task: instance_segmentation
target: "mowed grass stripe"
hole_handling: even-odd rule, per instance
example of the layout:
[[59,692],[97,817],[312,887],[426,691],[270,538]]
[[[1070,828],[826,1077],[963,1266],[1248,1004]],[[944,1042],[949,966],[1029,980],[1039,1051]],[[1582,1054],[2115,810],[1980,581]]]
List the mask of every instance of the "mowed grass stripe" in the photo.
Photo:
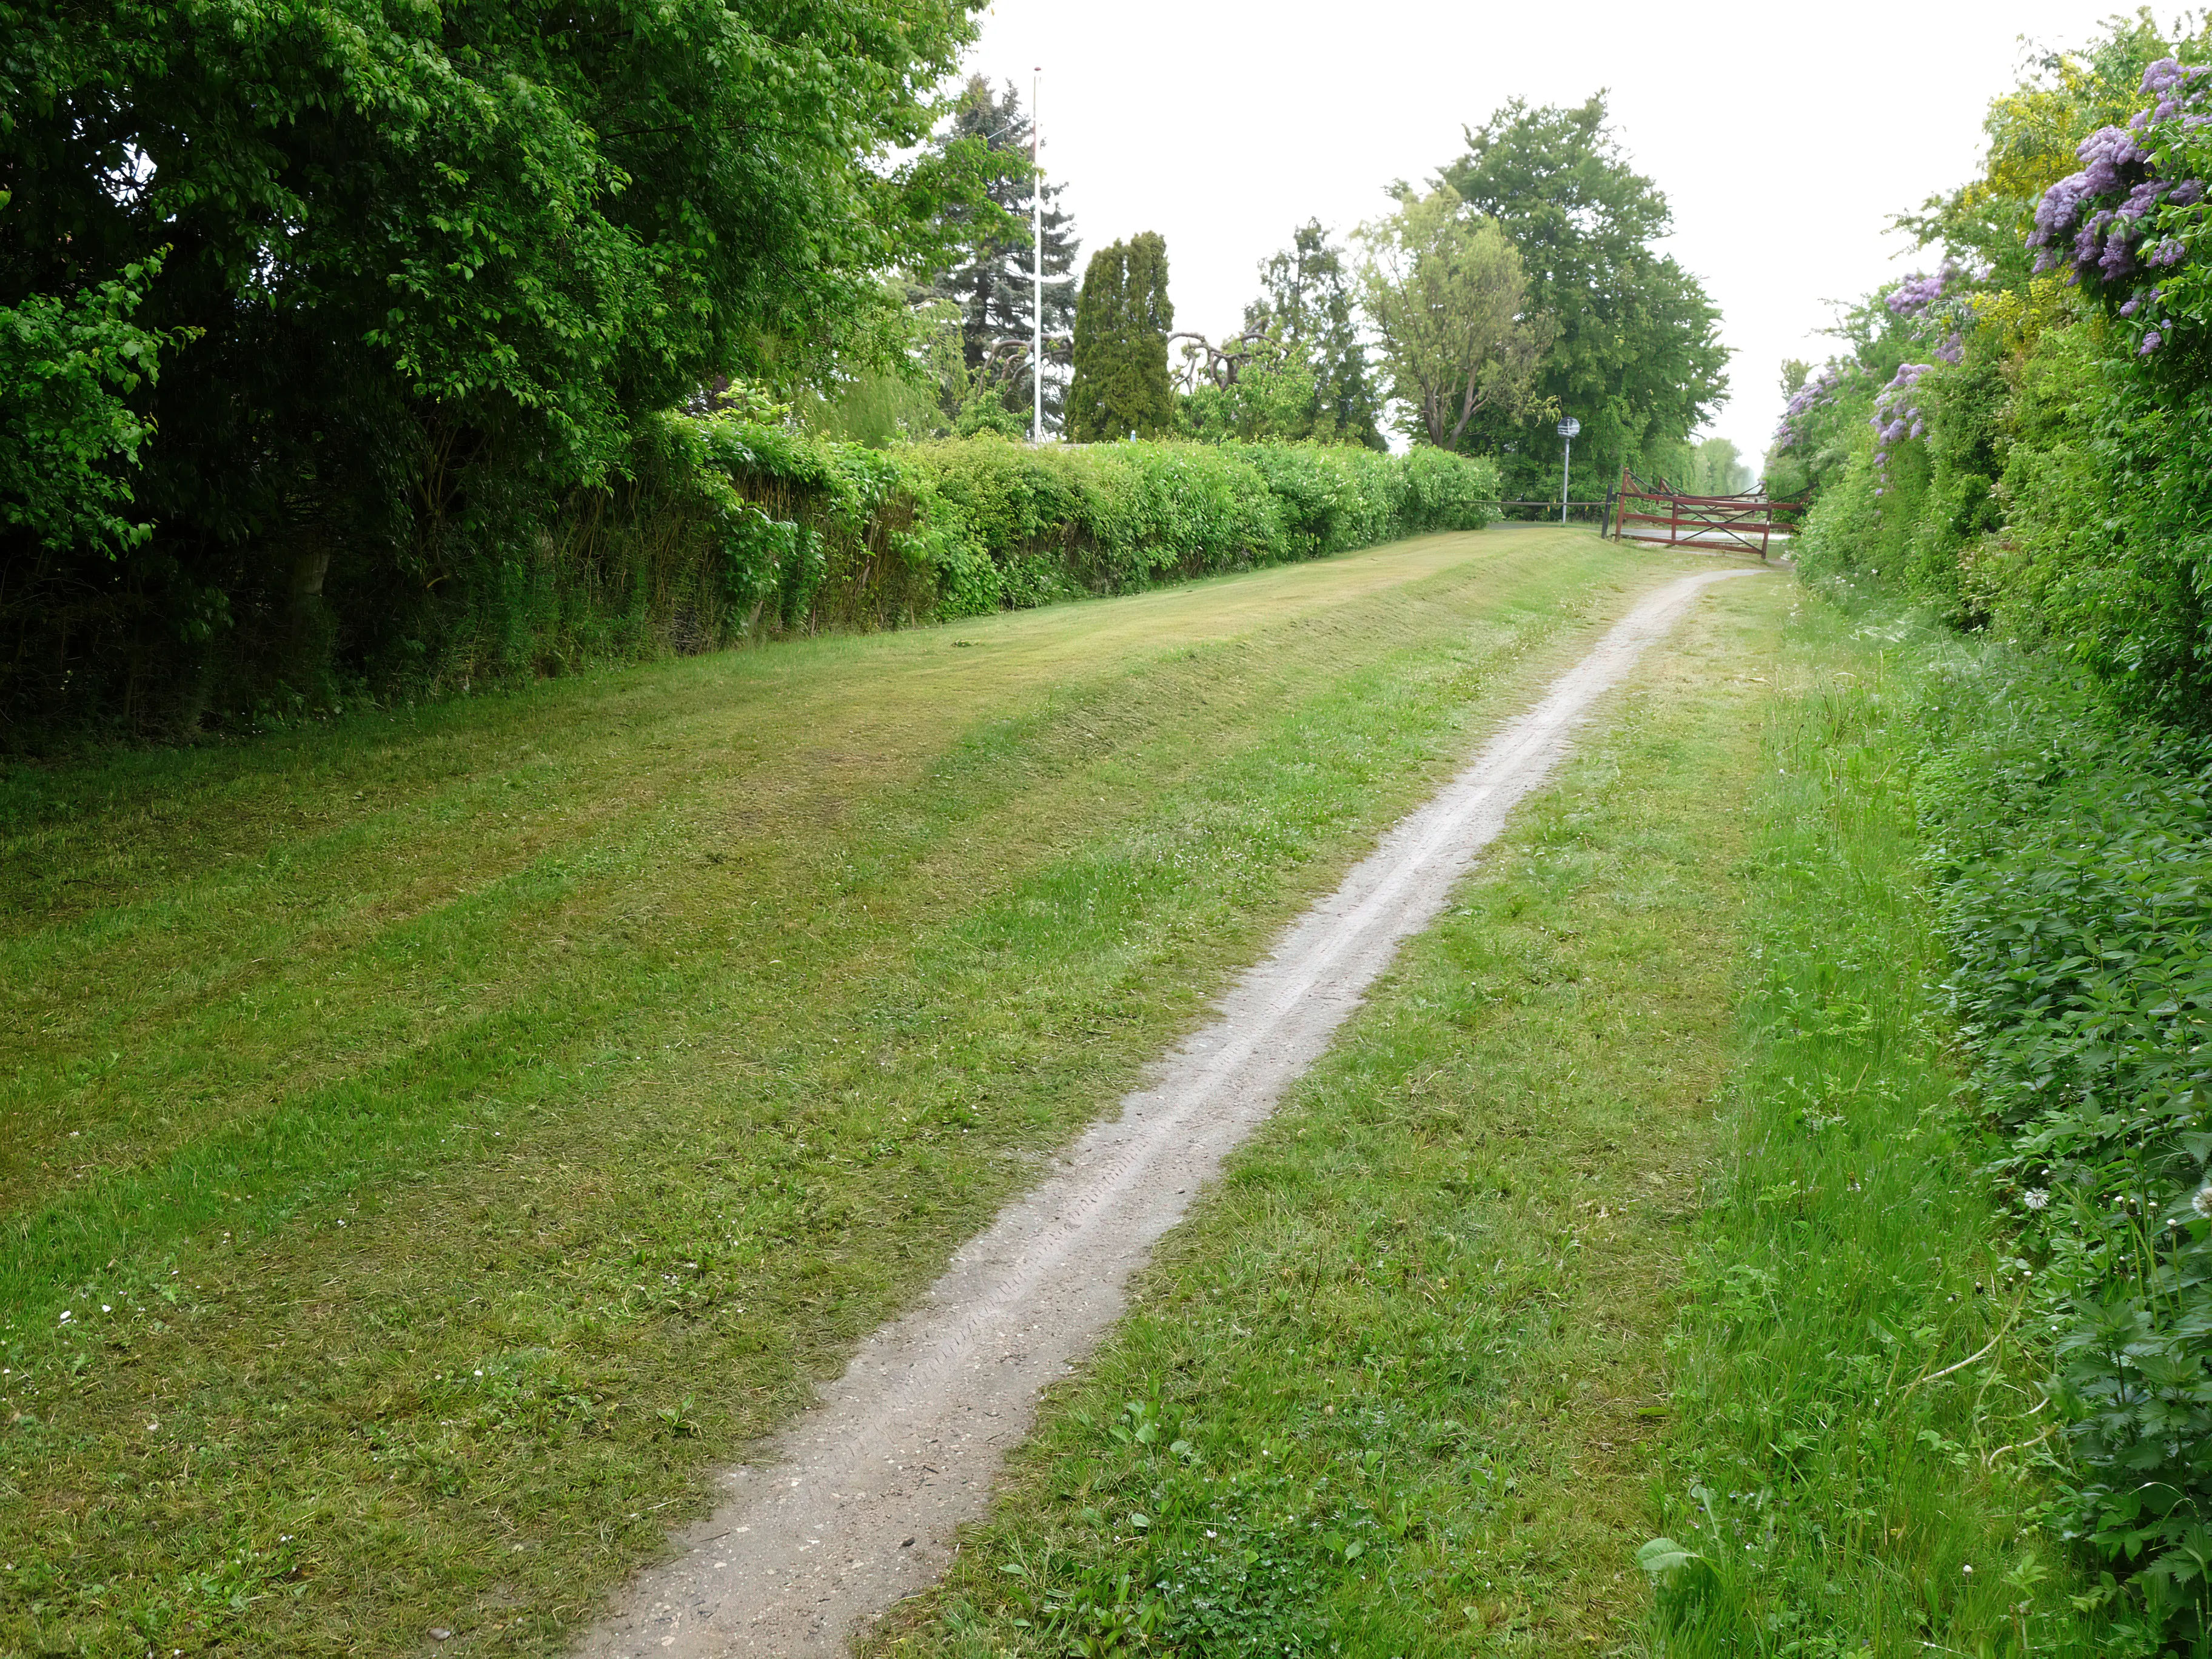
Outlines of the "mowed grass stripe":
[[[1082,658],[1063,619],[1048,630],[1024,617],[963,625],[974,649],[900,639],[877,647],[897,672],[884,673],[852,648],[821,652],[810,679],[733,659],[723,684],[684,664],[661,715],[633,711],[627,738],[586,720],[581,743],[564,750],[557,705],[520,776],[452,767],[418,803],[384,811],[374,849],[353,830],[289,836],[291,820],[331,815],[326,782],[268,807],[269,839],[246,874],[136,892],[130,905],[25,929],[0,947],[20,1047],[0,1101],[15,1135],[0,1152],[0,1206],[46,1193],[53,1170],[131,1167],[234,1115],[263,1113],[275,1097],[364,1073],[540,986],[631,971],[658,948],[693,953],[726,942],[731,914],[802,893],[847,905],[967,825],[998,846],[981,861],[939,857],[957,908],[1067,837],[1036,819],[1070,805],[1053,793],[1116,747],[1154,745],[1138,793],[1156,786],[1162,764],[1200,764],[1246,728],[1239,704],[1258,696],[1257,720],[1427,628],[1449,633],[1470,591],[1505,592],[1540,575],[1541,544],[1523,534],[1489,545],[1460,537],[1455,565],[1419,543],[1406,556],[1413,573],[1442,565],[1449,594],[1425,599],[1417,581],[1380,624],[1373,599],[1261,627],[1252,605],[1224,583],[1139,600],[1152,623],[1141,644],[1108,613],[1111,647]],[[532,776],[562,781],[534,806],[536,842],[521,847],[504,832]],[[84,825],[10,849],[11,869],[62,849],[106,844]],[[107,814],[133,857],[158,866],[143,813]],[[227,835],[241,805],[222,775],[208,787],[211,834]],[[511,750],[511,709],[493,708],[488,746]],[[322,769],[349,797],[359,768],[337,761]],[[1282,673],[1267,629],[1297,629]],[[1003,647],[1006,666],[948,671],[942,658],[986,662]],[[384,746],[372,725],[347,736]],[[1111,810],[1074,817],[1074,834]],[[1250,580],[1279,588],[1284,572]]]
[[1735,987],[1769,666],[1790,591],[1778,580],[1712,589],[1670,642],[1655,648],[1553,789],[1534,801],[1443,921],[1416,942],[1316,1069],[1163,1249],[1131,1314],[1086,1373],[1052,1400],[994,1518],[971,1535],[947,1584],[875,1636],[871,1653],[966,1656],[1142,1651],[1396,1656],[1622,1650],[1650,1601],[1632,1554],[1647,1534],[1655,1432],[1666,1405],[1662,1346],[1733,1049]]
[[[131,999],[223,938],[212,912],[191,937],[50,905],[27,932],[81,927],[106,951],[99,983],[131,1013],[48,1001],[9,1069],[20,1163],[6,1305],[0,1644],[280,1653],[392,1651],[434,1622],[507,1650],[552,1650],[612,1581],[705,1498],[702,1473],[781,1418],[855,1336],[900,1305],[1054,1146],[1116,1097],[1237,967],[1499,717],[1516,711],[1669,563],[1628,562],[1587,536],[1522,530],[1024,618],[661,671],[612,677],[611,718],[584,686],[510,700],[424,716],[434,765],[374,721],[295,738],[289,766],[216,755],[196,785],[185,762],[122,761],[104,780],[50,780],[16,846],[140,872],[147,916],[213,883],[240,939],[264,929],[296,947],[206,994]],[[200,801],[211,839],[252,854],[236,819],[266,789],[261,858],[307,867],[299,839],[346,849],[388,923],[320,950],[282,882],[234,883],[190,848],[194,819],[132,791]],[[550,780],[527,858],[502,831],[470,838],[502,767]],[[745,725],[755,760],[701,764],[694,742]],[[132,1046],[98,1077],[84,1035],[128,1029]],[[392,844],[365,847],[334,802],[356,794]],[[344,860],[305,884],[344,888]]]
[[[93,872],[122,862],[149,874],[189,862],[195,836],[237,842],[242,820],[264,836],[225,859],[244,869],[117,887],[125,902],[100,911],[44,911],[0,944],[0,1000],[20,1045],[0,1096],[14,1137],[0,1149],[0,1206],[46,1193],[53,1170],[128,1167],[276,1094],[357,1073],[534,986],[595,969],[592,945],[606,946],[618,976],[639,958],[636,936],[694,915],[718,915],[754,886],[783,896],[841,885],[842,860],[912,860],[965,820],[1056,804],[1025,801],[1042,781],[1096,763],[1099,744],[1144,744],[1156,721],[1182,723],[1192,762],[1241,732],[1240,699],[1269,696],[1277,707],[1428,627],[1453,629],[1465,598],[1556,576],[1543,541],[1522,534],[1436,538],[1351,561],[1364,575],[1312,565],[1322,596],[1349,586],[1355,602],[1323,609],[1283,570],[1244,580],[1284,602],[1279,623],[1232,581],[1067,612],[1098,616],[1103,641],[1090,652],[1068,614],[963,623],[963,649],[937,633],[799,647],[805,673],[765,653],[668,668],[668,696],[650,707],[624,677],[600,699],[550,687],[536,739],[524,748],[510,699],[483,707],[483,733],[447,709],[426,716],[435,766],[404,747],[391,763],[419,793],[347,823],[347,802],[379,793],[362,774],[392,747],[383,720],[325,735],[327,750],[274,773],[225,753],[87,819],[51,808],[6,850],[20,891],[77,892],[77,882],[31,874],[71,856]],[[149,763],[135,756],[107,776],[48,785],[64,805],[120,789]],[[1007,833],[981,875],[995,881],[1045,849]],[[1375,633],[1383,572],[1412,591]],[[1287,625],[1302,632],[1279,658],[1264,641]],[[200,799],[201,815],[178,819],[172,796]],[[965,903],[979,872],[951,869]],[[1449,592],[1422,600],[1421,580],[1441,574]]]

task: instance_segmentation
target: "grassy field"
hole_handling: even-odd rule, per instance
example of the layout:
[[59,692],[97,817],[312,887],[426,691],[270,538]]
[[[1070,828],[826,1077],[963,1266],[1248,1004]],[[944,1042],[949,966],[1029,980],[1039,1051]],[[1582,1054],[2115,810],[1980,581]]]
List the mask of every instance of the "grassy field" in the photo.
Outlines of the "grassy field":
[[1623,554],[1589,534],[1531,527],[1442,538],[1116,601],[580,678],[511,696],[365,718],[237,746],[0,777],[0,1650],[316,1655],[416,1651],[434,1626],[458,1651],[551,1651],[706,1494],[705,1474],[793,1409],[855,1336],[902,1304],[1052,1148],[1116,1097],[1227,977],[1500,717],[1518,709],[1648,584],[1699,562]]
[[2003,1236],[1974,1170],[1989,1151],[1956,1115],[1929,982],[1940,975],[1917,888],[1908,702],[1885,690],[1885,647],[1779,580],[1721,587],[1644,670],[1554,789],[1542,798],[1155,1261],[1136,1309],[1087,1370],[1052,1398],[994,1518],[973,1532],[950,1581],[877,1634],[873,1655],[1267,1654],[1800,1656],[1800,1659],[2100,1653],[2076,1570],[2037,1543],[2036,1357],[2012,1341]]

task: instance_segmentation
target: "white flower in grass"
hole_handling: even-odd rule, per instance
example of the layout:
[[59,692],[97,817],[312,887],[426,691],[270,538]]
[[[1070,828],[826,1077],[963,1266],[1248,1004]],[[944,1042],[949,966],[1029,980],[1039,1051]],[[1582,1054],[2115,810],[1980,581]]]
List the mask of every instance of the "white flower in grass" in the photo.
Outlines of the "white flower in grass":
[[2199,1216],[2212,1220],[2212,1182],[2209,1182],[2200,1187],[2191,1200],[2191,1207]]
[[2046,1208],[2050,1202],[2050,1194],[2047,1189],[2035,1188],[2029,1189],[2023,1194],[2022,1201],[2031,1211],[2041,1211]]

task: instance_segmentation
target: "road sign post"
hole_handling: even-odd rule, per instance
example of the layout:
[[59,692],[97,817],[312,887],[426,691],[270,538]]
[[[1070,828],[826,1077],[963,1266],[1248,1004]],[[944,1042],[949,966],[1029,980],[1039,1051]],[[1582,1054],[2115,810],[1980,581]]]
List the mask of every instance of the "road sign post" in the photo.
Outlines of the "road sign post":
[[1559,420],[1557,429],[1564,441],[1563,461],[1561,525],[1565,526],[1568,520],[1571,441],[1580,431],[1579,421],[1571,416]]

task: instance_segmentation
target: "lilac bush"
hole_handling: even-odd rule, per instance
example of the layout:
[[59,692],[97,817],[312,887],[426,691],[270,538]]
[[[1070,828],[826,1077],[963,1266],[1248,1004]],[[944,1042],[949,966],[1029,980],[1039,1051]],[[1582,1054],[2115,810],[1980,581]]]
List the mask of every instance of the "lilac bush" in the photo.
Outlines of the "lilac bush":
[[1804,417],[1817,407],[1833,401],[1841,384],[1843,370],[1832,361],[1814,371],[1790,399],[1773,436],[1777,446],[1786,450],[1805,436]]
[[2038,204],[2027,245],[2037,251],[2037,273],[2067,266],[2071,281],[2083,284],[2136,330],[2138,355],[2155,353],[2176,336],[2177,319],[2194,322],[2198,307],[2175,305],[2177,289],[2192,298],[2202,280],[2187,272],[2179,283],[2164,275],[2184,264],[2203,229],[2205,187],[2201,174],[2212,137],[2212,112],[2203,107],[2212,93],[2212,65],[2189,66],[2166,57],[2149,65],[2141,90],[2156,101],[2131,118],[2127,127],[2105,126],[2092,133],[2076,148],[2081,168],[2049,186]]
[[1911,395],[1917,380],[1934,368],[1933,364],[1908,362],[1900,366],[1888,385],[1878,393],[1870,422],[1878,435],[1874,460],[1877,476],[1876,496],[1884,495],[1888,486],[1887,464],[1890,450],[1898,443],[1923,437],[1925,430],[1924,415]]

